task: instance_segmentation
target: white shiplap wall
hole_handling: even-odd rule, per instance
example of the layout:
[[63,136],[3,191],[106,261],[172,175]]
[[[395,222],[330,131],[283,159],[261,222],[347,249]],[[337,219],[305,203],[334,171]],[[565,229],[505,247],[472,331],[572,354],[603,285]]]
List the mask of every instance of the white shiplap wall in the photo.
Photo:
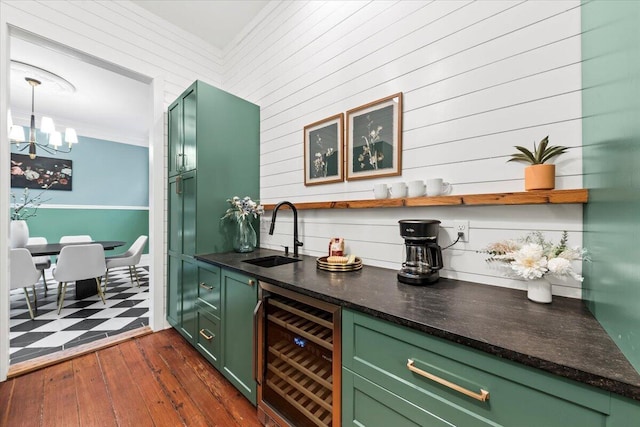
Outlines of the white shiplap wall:
[[[284,200],[296,202],[374,198],[371,190],[375,183],[442,177],[453,184],[453,194],[484,193],[523,190],[523,164],[505,163],[515,144],[530,146],[548,134],[552,143],[575,147],[557,160],[557,188],[581,188],[581,97],[580,2],[575,0],[547,2],[521,1],[285,1],[271,3],[257,22],[232,49],[224,53],[223,88],[261,106],[261,201],[268,204]],[[506,278],[485,264],[483,255],[475,252],[494,240],[519,237],[531,230],[542,230],[555,240],[568,229],[571,244],[582,245],[582,209],[581,205],[537,206],[454,207],[300,211],[300,228],[304,254],[324,256],[330,236],[344,236],[349,252],[357,253],[366,264],[398,269],[402,260],[402,244],[396,220],[406,218],[434,218],[442,220],[441,245],[451,243],[453,219],[470,220],[470,241],[446,250],[444,276],[501,286],[524,288],[523,282]],[[305,187],[303,177],[303,126],[396,92],[404,92],[403,176]],[[268,216],[261,220],[261,246],[277,249],[292,242],[292,218],[288,210],[279,213],[275,236],[267,235]],[[580,282],[554,285],[554,294],[580,297]]]

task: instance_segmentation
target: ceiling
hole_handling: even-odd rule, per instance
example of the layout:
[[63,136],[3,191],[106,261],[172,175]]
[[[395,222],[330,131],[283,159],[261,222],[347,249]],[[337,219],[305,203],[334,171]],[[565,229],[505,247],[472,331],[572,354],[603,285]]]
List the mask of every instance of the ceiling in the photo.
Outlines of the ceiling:
[[266,5],[270,0],[200,0],[182,1],[160,0],[133,0],[133,2],[188,32],[193,34],[222,50],[241,32]]
[[[64,78],[75,87],[75,92],[64,91],[43,75],[30,75],[19,66],[12,66],[10,84],[10,106],[14,122],[28,127],[31,108],[31,86],[25,81],[24,77],[35,77],[43,83],[35,89],[35,105],[36,127],[43,115],[53,117],[58,131],[68,126],[76,128],[78,135],[147,146],[152,98],[148,79],[124,69],[38,37],[14,31],[11,35],[11,59],[39,67]],[[134,0],[135,3],[223,50],[253,19],[268,2],[268,0],[204,1],[172,1]]]

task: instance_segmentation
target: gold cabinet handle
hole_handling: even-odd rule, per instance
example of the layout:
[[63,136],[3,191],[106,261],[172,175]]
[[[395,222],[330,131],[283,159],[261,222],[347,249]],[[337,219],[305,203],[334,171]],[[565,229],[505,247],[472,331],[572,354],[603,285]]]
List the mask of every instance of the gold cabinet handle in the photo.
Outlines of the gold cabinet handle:
[[177,176],[179,177],[176,177],[176,194],[182,194],[181,187],[181,181],[182,177],[181,176]]
[[250,286],[254,286],[255,284],[255,280],[252,279],[248,281],[248,285]]
[[[201,329],[199,332],[200,335],[208,341],[210,341],[214,338],[213,334],[209,331],[204,330],[206,329]],[[208,332],[212,335],[207,335],[207,333]]]
[[465,395],[473,398],[480,401],[484,402],[489,400],[489,392],[483,389],[480,390],[480,393],[476,393],[461,386],[448,381],[444,379],[420,369],[414,366],[414,360],[408,358],[407,364],[407,368],[411,371],[415,373],[431,380],[454,390]]
[[198,285],[202,288],[210,291],[214,289],[214,286],[210,286],[208,285],[204,282],[203,282]]

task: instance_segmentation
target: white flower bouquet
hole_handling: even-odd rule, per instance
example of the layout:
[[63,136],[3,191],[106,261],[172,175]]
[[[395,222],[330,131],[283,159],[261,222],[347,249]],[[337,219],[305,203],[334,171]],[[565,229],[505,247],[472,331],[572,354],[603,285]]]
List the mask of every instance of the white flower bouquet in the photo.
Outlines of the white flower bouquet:
[[250,215],[257,219],[257,215],[261,215],[265,212],[263,206],[254,201],[249,197],[247,196],[242,199],[236,196],[231,199],[227,199],[227,202],[232,206],[226,210],[225,215],[220,219],[234,219],[238,221],[249,219]]
[[528,280],[539,279],[549,274],[558,277],[571,277],[578,281],[583,281],[583,277],[575,272],[572,265],[572,261],[583,260],[588,260],[585,249],[578,247],[567,247],[568,233],[564,231],[558,244],[554,244],[546,240],[541,232],[533,232],[521,239],[503,241],[491,244],[481,252],[491,255],[485,261],[490,262],[504,263],[515,276]]

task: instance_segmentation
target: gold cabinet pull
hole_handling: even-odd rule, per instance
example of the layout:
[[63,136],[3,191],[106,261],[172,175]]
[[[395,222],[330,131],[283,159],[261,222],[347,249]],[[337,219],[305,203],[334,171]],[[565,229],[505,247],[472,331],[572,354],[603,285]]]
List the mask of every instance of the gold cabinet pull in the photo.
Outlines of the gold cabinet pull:
[[477,393],[432,374],[418,368],[414,366],[414,360],[408,358],[407,364],[407,368],[411,371],[415,373],[431,380],[445,386],[450,388],[458,392],[475,399],[484,402],[489,400],[489,392],[483,389],[480,390],[480,393]]
[[[211,334],[211,332],[205,330],[206,329],[201,329],[199,332],[200,335],[208,341],[210,341],[214,338],[213,334]],[[211,335],[207,335],[207,332],[209,332]]]
[[198,285],[202,288],[210,291],[214,289],[214,286],[210,286],[208,285],[204,282],[203,282]]
[[255,284],[255,280],[252,279],[248,281],[248,285],[250,286],[254,286]]
[[181,181],[182,177],[181,176],[177,176],[179,177],[176,177],[176,194],[182,194],[181,187]]

